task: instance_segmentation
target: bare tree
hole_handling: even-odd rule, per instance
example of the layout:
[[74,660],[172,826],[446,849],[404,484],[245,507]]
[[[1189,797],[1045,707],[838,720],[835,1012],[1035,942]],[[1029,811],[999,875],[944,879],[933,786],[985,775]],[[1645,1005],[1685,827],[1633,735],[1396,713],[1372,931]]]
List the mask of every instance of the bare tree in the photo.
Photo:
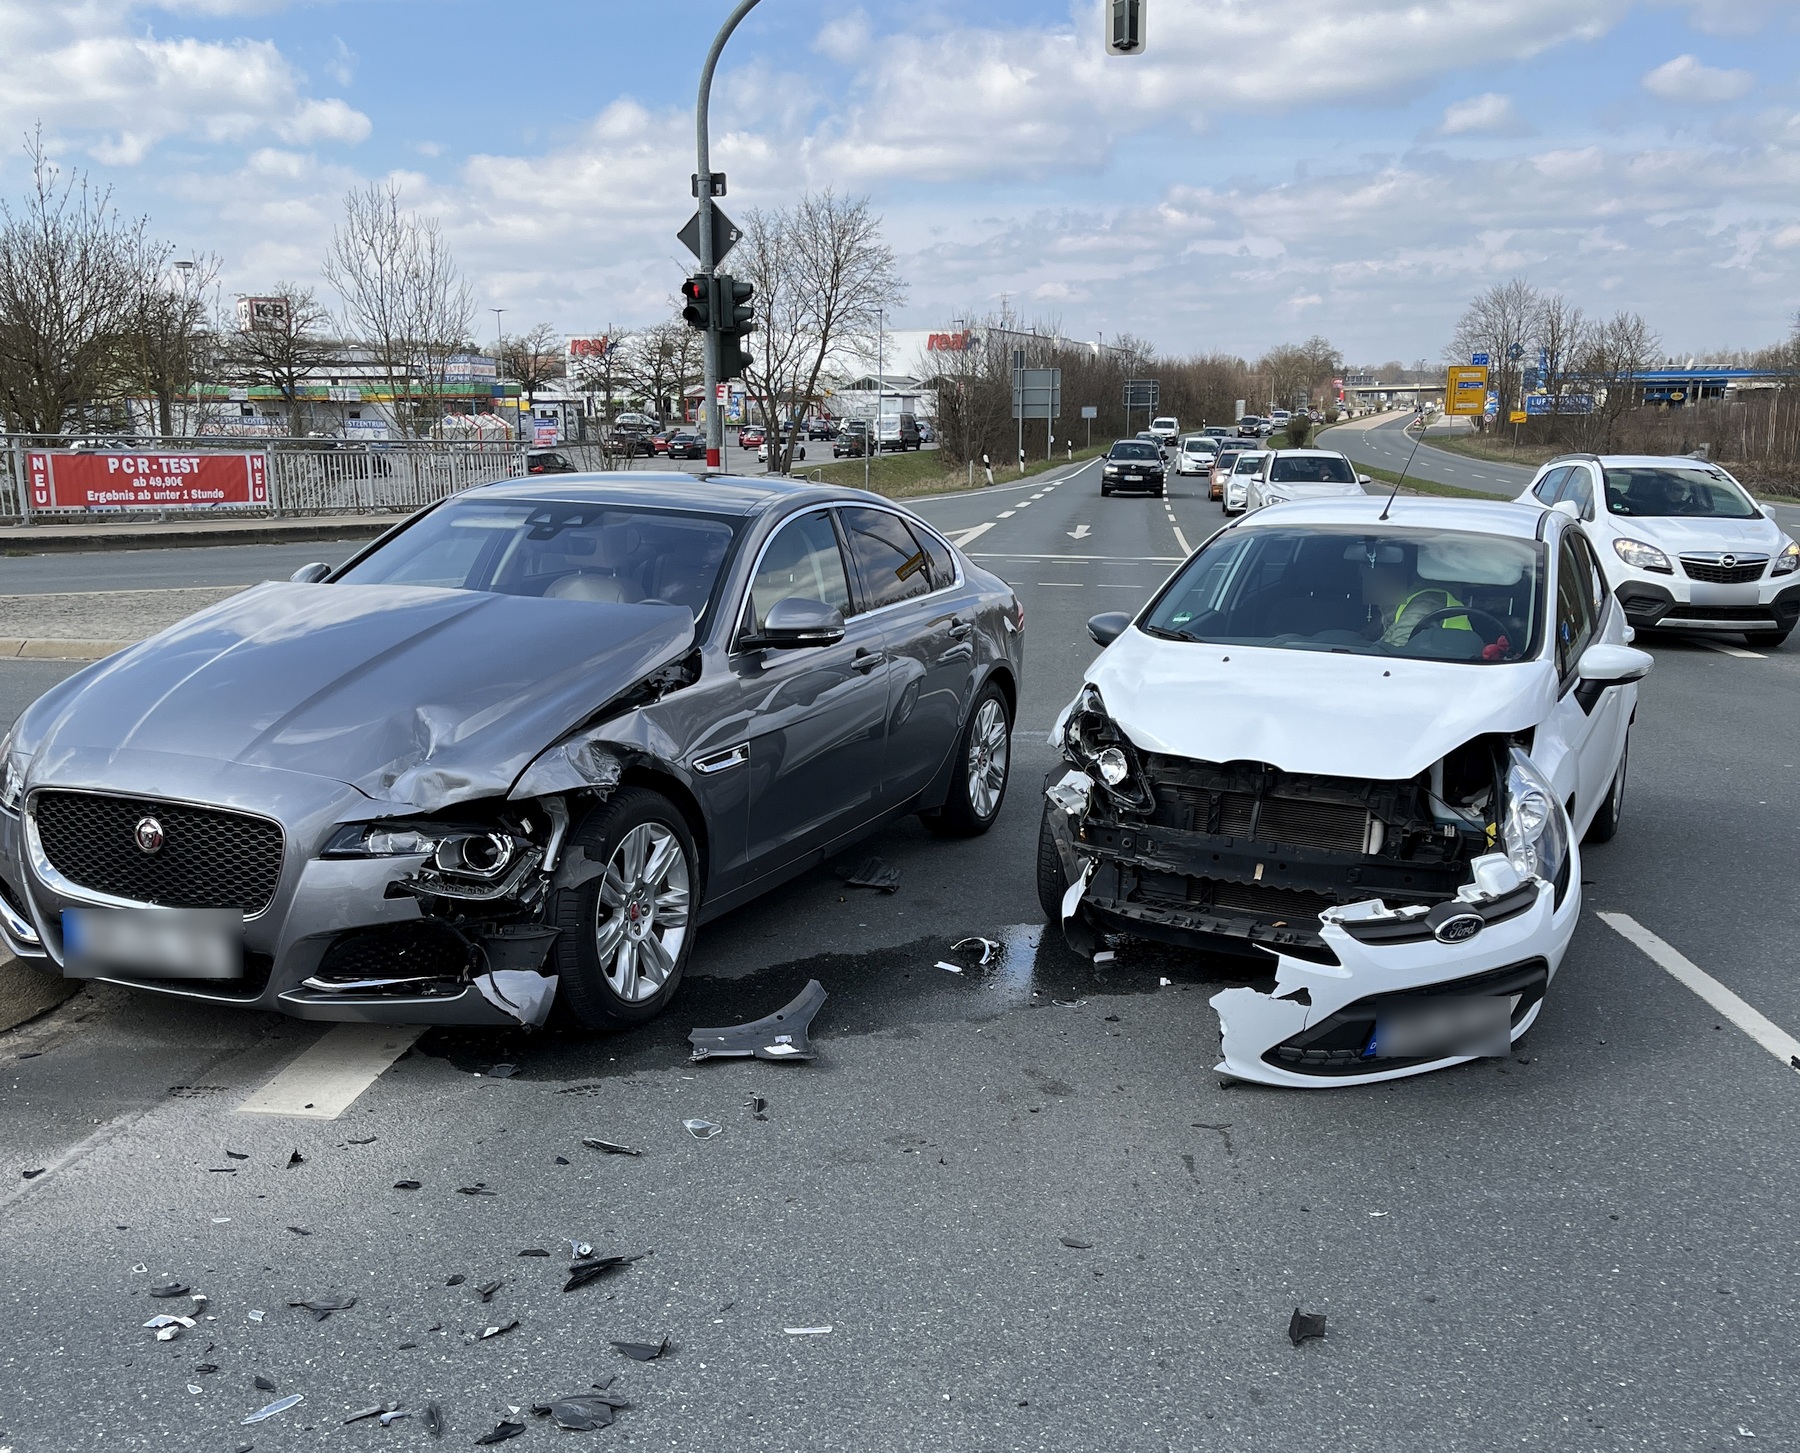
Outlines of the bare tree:
[[587,350],[570,356],[567,367],[576,388],[598,399],[601,422],[599,442],[603,467],[610,470],[631,457],[629,441],[614,426],[618,399],[627,386],[628,371],[626,361],[634,336],[622,329],[609,326]]
[[[746,236],[749,248],[735,275],[756,285],[759,338],[747,383],[759,401],[771,427],[789,412],[799,416],[818,399],[823,379],[835,364],[872,357],[881,313],[905,303],[906,290],[867,198],[840,198],[829,190],[803,196],[791,209],[753,214]],[[799,430],[785,438],[771,436],[770,471],[788,472],[799,437]]]
[[[195,432],[185,404],[212,363],[215,338],[208,324],[213,308],[212,296],[222,262],[216,255],[204,254],[165,265],[169,249],[156,243],[144,247],[138,261],[131,317],[124,340],[123,361],[131,386],[154,406],[157,432],[164,438]],[[176,404],[183,402],[183,416],[177,429]]]
[[522,335],[503,338],[499,346],[500,373],[519,382],[528,412],[536,393],[566,374],[562,337],[549,325],[541,323]]
[[703,375],[702,334],[676,317],[637,333],[621,362],[621,371],[661,418],[667,419],[682,412],[684,390]]
[[441,392],[450,356],[468,345],[474,310],[472,294],[460,276],[436,221],[402,210],[398,185],[390,181],[347,193],[343,223],[335,231],[322,271],[345,302],[344,332],[370,348],[393,403],[394,420],[403,433],[423,438],[441,414]]
[[1589,350],[1591,328],[1582,309],[1557,294],[1543,299],[1533,331],[1533,342],[1536,348],[1540,390],[1548,397],[1552,418],[1549,428],[1554,434],[1561,410],[1558,402],[1577,377],[1582,360]]
[[1623,310],[1592,330],[1581,373],[1599,387],[1600,395],[1595,401],[1593,420],[1599,434],[1598,445],[1602,453],[1609,450],[1622,419],[1638,405],[1642,392],[1636,376],[1652,364],[1660,347],[1660,340],[1640,315]]
[[115,418],[129,385],[120,342],[129,333],[145,258],[153,253],[143,220],[122,220],[105,190],[94,189],[80,172],[63,176],[44,151],[41,136],[34,136],[25,147],[31,162],[31,184],[18,212],[0,201],[0,417],[10,429],[48,436]]
[[307,420],[301,394],[317,373],[337,361],[342,350],[328,335],[329,315],[310,288],[282,280],[263,298],[239,300],[236,320],[222,320],[220,329],[222,369],[231,382],[276,389],[283,402],[289,435],[302,438],[307,432]]
[[1489,354],[1490,386],[1498,395],[1501,409],[1508,410],[1516,405],[1522,358],[1535,333],[1544,303],[1542,294],[1525,280],[1517,278],[1495,286],[1478,296],[1458,322],[1447,356],[1453,362],[1465,362],[1476,353]]

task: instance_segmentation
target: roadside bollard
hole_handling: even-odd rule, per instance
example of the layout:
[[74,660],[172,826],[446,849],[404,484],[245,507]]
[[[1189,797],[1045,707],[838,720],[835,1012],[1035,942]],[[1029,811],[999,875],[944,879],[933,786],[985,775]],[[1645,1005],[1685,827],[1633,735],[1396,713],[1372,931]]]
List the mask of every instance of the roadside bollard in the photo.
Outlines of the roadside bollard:
[[993,485],[995,481],[990,456],[984,452],[982,460],[987,485]]

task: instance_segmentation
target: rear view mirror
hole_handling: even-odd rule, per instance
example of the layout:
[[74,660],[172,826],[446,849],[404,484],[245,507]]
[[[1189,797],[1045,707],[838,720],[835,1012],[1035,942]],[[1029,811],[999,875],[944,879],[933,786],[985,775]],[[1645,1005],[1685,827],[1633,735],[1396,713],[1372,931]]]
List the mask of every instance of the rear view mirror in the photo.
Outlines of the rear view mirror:
[[1124,612],[1106,612],[1091,617],[1087,623],[1088,634],[1101,647],[1108,646],[1128,628],[1131,622],[1131,616]]
[[846,627],[841,611],[822,602],[799,597],[789,597],[778,601],[769,609],[761,631],[747,640],[746,644],[755,647],[779,649],[830,646],[844,639]]
[[1608,644],[1597,644],[1589,647],[1581,656],[1577,666],[1577,674],[1583,682],[1606,686],[1638,681],[1648,675],[1654,664],[1654,656],[1633,647]]
[[302,566],[290,576],[290,583],[318,583],[323,581],[331,574],[332,566],[322,562],[314,562]]

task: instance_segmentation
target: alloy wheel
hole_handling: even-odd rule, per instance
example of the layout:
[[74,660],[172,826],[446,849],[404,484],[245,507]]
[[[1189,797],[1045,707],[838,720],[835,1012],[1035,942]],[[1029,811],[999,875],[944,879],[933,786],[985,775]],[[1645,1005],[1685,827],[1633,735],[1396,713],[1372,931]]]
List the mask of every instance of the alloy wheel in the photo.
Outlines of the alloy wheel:
[[598,891],[595,943],[604,975],[614,992],[627,1003],[641,1003],[659,993],[678,963],[688,930],[691,887],[689,866],[679,840],[669,829],[655,822],[639,824],[625,835],[609,860]]
[[979,707],[971,734],[968,767],[968,794],[970,806],[983,821],[993,815],[1006,783],[1010,750],[1005,710],[999,700],[989,696]]

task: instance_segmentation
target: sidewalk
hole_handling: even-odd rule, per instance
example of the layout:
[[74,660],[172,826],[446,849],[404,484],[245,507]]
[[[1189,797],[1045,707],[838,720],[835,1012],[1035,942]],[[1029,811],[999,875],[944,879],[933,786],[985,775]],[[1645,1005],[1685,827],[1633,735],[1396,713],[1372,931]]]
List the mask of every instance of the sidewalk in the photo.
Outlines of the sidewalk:
[[13,555],[125,549],[156,549],[216,545],[238,545],[373,538],[401,521],[407,514],[398,512],[263,519],[223,519],[183,518],[157,522],[130,522],[56,523],[0,526],[0,554]]

